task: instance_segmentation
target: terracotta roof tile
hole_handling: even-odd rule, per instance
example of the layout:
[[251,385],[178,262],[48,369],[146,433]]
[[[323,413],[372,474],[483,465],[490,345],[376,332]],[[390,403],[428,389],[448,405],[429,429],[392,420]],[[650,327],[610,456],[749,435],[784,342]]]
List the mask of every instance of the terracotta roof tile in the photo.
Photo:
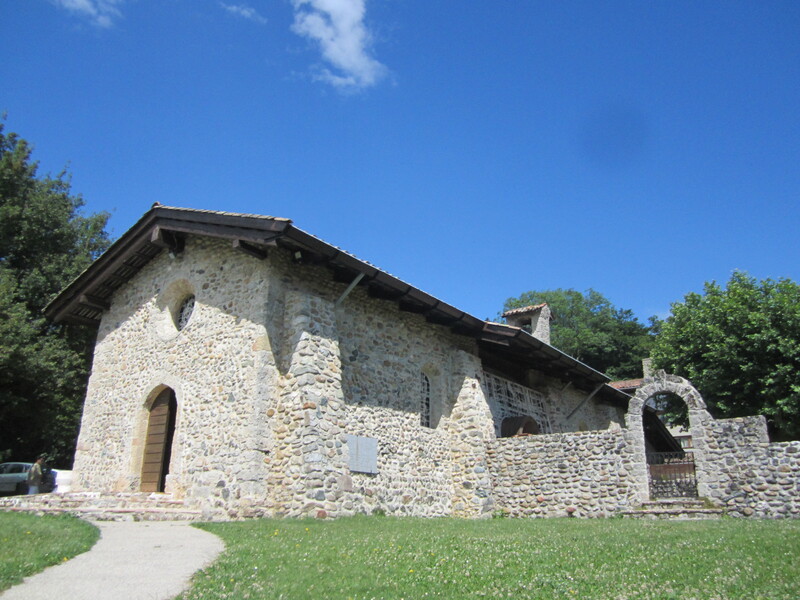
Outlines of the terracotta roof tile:
[[616,389],[632,389],[640,387],[643,383],[644,379],[642,377],[637,379],[615,381],[609,382],[611,383],[607,384]]

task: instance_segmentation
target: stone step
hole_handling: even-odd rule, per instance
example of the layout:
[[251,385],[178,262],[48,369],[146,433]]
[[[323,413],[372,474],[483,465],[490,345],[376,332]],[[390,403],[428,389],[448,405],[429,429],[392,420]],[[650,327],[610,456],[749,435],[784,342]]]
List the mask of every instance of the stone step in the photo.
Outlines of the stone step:
[[200,510],[152,508],[117,508],[108,510],[94,507],[69,507],[41,506],[25,505],[27,506],[0,507],[0,509],[10,512],[28,512],[36,514],[70,514],[87,520],[110,521],[123,521],[200,520],[205,517]]
[[33,503],[44,506],[79,507],[89,504],[99,507],[113,508],[121,506],[124,507],[144,507],[180,508],[184,506],[184,503],[180,501],[154,501],[150,502],[144,501],[134,501],[130,502],[122,501],[91,501],[68,500],[64,501],[44,501]]
[[87,506],[91,506],[99,510],[132,509],[140,509],[144,510],[152,508],[165,509],[180,509],[184,508],[184,504],[180,502],[174,503],[155,502],[151,503],[143,502],[116,502],[112,503],[106,502],[82,502],[74,501],[60,502],[44,501],[33,502],[29,501],[15,502],[0,501],[0,508],[11,508],[19,506],[29,506],[33,508],[43,508],[79,509]]
[[[137,500],[131,501],[98,499],[100,500],[60,499],[37,499],[35,500],[22,500],[22,502],[29,504],[61,506],[81,506],[87,504],[91,504],[110,507],[117,506],[149,506],[180,507],[185,504],[179,500],[172,500],[168,501],[160,500],[149,501]],[[8,502],[5,498],[0,501],[6,504],[15,504],[20,502]]]
[[626,518],[653,519],[694,520],[717,519],[724,515],[726,511],[721,507],[708,505],[702,500],[690,498],[673,498],[644,502],[638,509],[622,511],[622,516]]
[[652,510],[638,510],[622,511],[622,516],[626,518],[651,519],[697,520],[714,519],[720,518],[725,512],[721,509],[670,509]]
[[689,509],[698,508],[715,508],[706,505],[705,501],[695,498],[670,498],[668,499],[662,499],[643,502],[641,508],[645,509],[656,508],[685,508]]
[[19,512],[31,512],[39,514],[50,513],[69,513],[84,518],[98,520],[197,520],[205,517],[201,511],[188,508],[184,505],[183,501],[164,494],[145,494],[141,493],[119,494],[85,493],[51,494],[0,498],[0,510]]

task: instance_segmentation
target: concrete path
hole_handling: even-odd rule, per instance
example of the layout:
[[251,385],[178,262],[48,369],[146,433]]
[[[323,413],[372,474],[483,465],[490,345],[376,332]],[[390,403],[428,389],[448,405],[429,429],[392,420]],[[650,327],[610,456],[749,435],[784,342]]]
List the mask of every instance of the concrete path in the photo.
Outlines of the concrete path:
[[91,550],[64,563],[49,568],[0,594],[3,600],[56,600],[60,599],[79,600],[166,600],[174,597],[187,587],[192,574],[212,562],[225,547],[217,536],[190,526],[187,522],[171,521],[145,521],[141,522],[95,522],[101,531],[101,537]]

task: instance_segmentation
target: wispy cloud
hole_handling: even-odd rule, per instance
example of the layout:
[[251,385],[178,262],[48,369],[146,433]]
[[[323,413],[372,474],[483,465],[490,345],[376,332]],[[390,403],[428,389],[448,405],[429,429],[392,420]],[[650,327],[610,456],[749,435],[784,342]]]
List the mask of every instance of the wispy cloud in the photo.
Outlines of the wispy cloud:
[[260,24],[267,24],[267,19],[260,14],[253,8],[244,4],[236,5],[227,4],[220,2],[221,7],[231,14],[254,22]]
[[371,36],[364,24],[365,8],[365,0],[291,0],[295,10],[293,31],[318,43],[324,59],[334,70],[321,66],[315,77],[326,82],[343,91],[354,91],[375,85],[387,72],[387,68],[370,55]]
[[99,27],[106,28],[111,27],[116,19],[120,18],[122,14],[119,8],[124,2],[124,0],[52,0],[55,4],[64,8],[80,16],[87,18],[95,25]]

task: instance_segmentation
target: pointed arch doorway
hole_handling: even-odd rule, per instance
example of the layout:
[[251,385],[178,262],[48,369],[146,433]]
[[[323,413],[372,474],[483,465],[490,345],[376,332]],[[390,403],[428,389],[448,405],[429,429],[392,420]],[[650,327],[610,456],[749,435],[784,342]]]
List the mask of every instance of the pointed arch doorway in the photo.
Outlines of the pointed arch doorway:
[[158,395],[152,403],[149,411],[148,424],[143,456],[141,478],[141,492],[164,492],[171,456],[172,446],[175,430],[177,403],[174,390],[166,386]]

